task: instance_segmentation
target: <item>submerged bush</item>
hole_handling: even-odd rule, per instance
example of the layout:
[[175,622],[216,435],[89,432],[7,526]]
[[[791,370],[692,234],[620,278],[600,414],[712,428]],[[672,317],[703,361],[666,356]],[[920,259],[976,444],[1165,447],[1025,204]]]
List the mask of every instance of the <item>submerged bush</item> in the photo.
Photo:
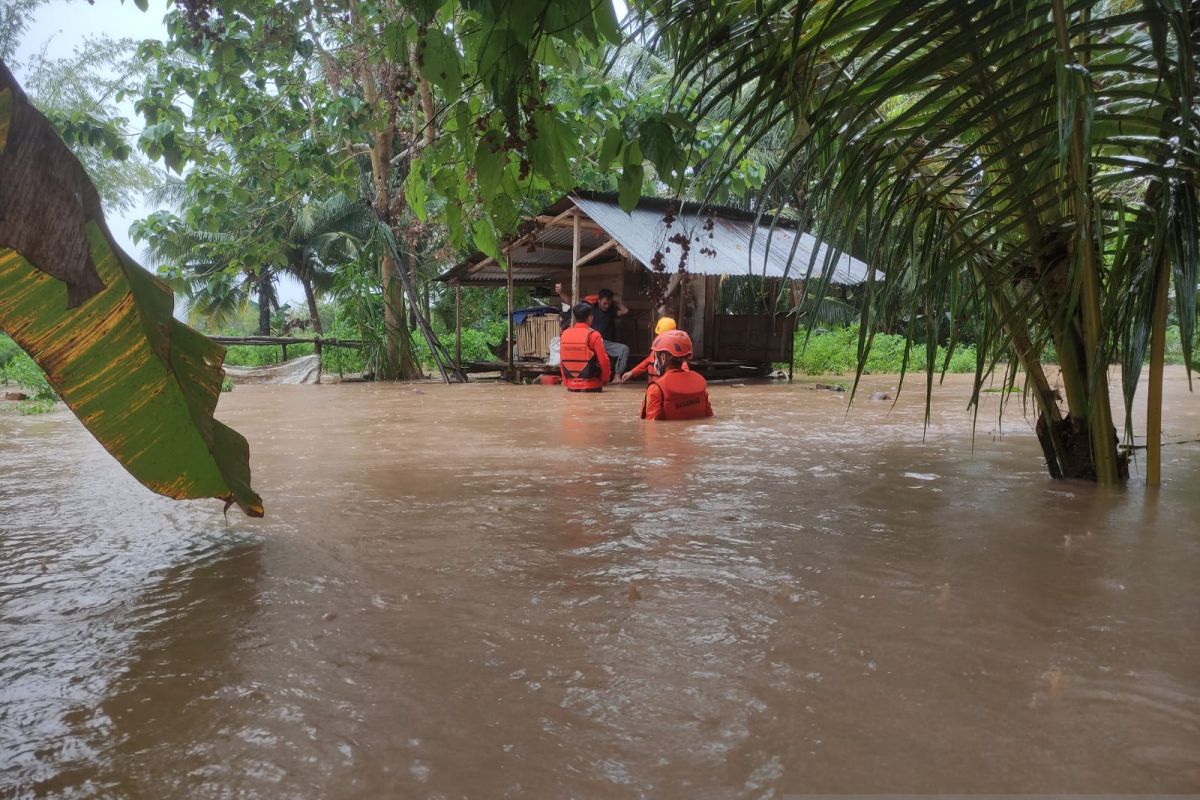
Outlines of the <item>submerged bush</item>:
[[17,409],[18,413],[24,416],[45,414],[55,410],[56,402],[52,399],[42,398],[22,402],[18,404]]

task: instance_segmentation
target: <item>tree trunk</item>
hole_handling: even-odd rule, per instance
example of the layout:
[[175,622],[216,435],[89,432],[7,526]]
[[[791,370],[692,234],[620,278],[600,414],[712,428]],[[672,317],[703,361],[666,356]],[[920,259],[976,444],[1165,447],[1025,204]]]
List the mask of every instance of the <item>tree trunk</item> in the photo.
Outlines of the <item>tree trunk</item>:
[[389,253],[385,253],[381,260],[380,275],[383,292],[385,336],[385,357],[380,369],[379,378],[387,380],[395,380],[401,376],[401,338],[406,328],[403,321],[403,299],[395,262]]
[[1146,486],[1158,486],[1161,482],[1161,468],[1163,373],[1165,354],[1165,338],[1169,308],[1170,267],[1165,250],[1159,255],[1158,278],[1151,329],[1149,375],[1147,408],[1147,431]]
[[263,336],[270,336],[271,301],[270,280],[268,275],[265,271],[258,276],[259,327],[256,335]]
[[[1074,416],[1069,416],[1052,425],[1046,425],[1045,415],[1039,415],[1036,427],[1036,432],[1043,449],[1052,477],[1096,481],[1098,477],[1093,457],[1091,432],[1087,420]],[[1123,454],[1116,458],[1119,480],[1128,480],[1128,458]],[[1116,452],[1118,440],[1115,429],[1110,427],[1112,450]]]
[[[1117,452],[1117,441],[1112,419],[1107,378],[1108,367],[1102,345],[1104,329],[1101,302],[1100,256],[1093,231],[1095,218],[1085,135],[1084,103],[1076,103],[1069,142],[1066,177],[1068,181],[1067,208],[1074,216],[1073,245],[1078,255],[1075,314],[1083,353],[1081,374],[1087,380],[1083,388],[1088,401],[1086,411],[1072,409],[1072,415],[1087,413],[1087,427],[1091,439],[1090,462],[1094,479],[1103,484],[1113,484],[1127,477],[1127,470]],[[1067,65],[1079,64],[1071,41],[1067,8],[1063,0],[1052,0],[1051,8],[1059,54]],[[1078,90],[1082,95],[1084,80],[1079,72],[1070,73],[1069,81],[1082,85]]]
[[[1118,453],[1118,436],[1111,421],[1110,398],[1106,374],[1098,375],[1094,384],[1089,377],[1084,346],[1076,328],[1080,321],[1077,314],[1054,334],[1064,392],[1067,398],[1068,413],[1063,417],[1048,424],[1044,413],[1038,417],[1036,432],[1047,459],[1048,470],[1053,478],[1079,479],[1110,483],[1115,481],[1105,479],[1105,471],[1110,468],[1115,469],[1114,480],[1128,480],[1128,456]],[[1097,447],[1104,448],[1105,452],[1097,454]]]
[[319,315],[317,302],[311,279],[306,275],[302,275],[301,280],[306,296],[306,300],[310,314],[310,321],[313,332],[319,335],[324,335],[323,327]]
[[[387,104],[387,115],[382,129],[374,135],[370,155],[375,192],[373,208],[380,220],[394,229],[393,216],[395,212],[391,187],[391,157],[397,131],[397,99],[391,92],[380,93],[380,84],[387,86],[391,65],[386,63],[378,67],[385,72],[379,77],[373,72],[368,60],[364,58],[361,73],[364,97],[371,104],[384,100]],[[381,259],[380,276],[383,293],[385,336],[384,358],[378,373],[380,378],[386,380],[419,378],[423,376],[411,356],[404,313],[403,288],[397,273],[398,266],[388,252]],[[351,0],[350,7],[353,23],[357,26],[361,25],[356,0]]]
[[[304,288],[310,315],[310,322],[314,335],[320,337],[324,332],[319,316],[316,298],[311,279],[307,272],[301,271],[301,281]],[[314,353],[318,359],[318,367],[317,382],[321,383],[321,376],[323,360],[322,342],[318,339],[314,346]]]
[[[424,379],[424,373],[420,363],[415,356],[412,346],[411,333],[417,326],[416,315],[420,313],[420,309],[416,304],[416,300],[410,300],[410,310],[414,318],[409,322],[407,315],[401,314],[400,319],[405,320],[405,325],[402,331],[401,354],[402,375],[407,379]],[[416,294],[416,278],[415,258],[413,254],[417,252],[416,235],[401,240],[401,233],[396,231],[397,241],[406,241],[408,249],[407,277]]]

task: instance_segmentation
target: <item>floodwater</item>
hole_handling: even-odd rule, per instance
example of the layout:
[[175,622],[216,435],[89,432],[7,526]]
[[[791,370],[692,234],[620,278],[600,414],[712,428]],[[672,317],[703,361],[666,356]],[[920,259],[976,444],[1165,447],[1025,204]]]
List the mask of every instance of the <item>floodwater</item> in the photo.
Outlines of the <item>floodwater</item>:
[[[998,427],[995,394],[988,394],[973,437],[963,378],[937,389],[927,430],[920,389],[908,386],[897,405],[867,399],[895,379],[870,378],[847,416],[845,396],[798,385],[713,386],[713,421],[641,424],[635,387],[587,396],[541,386],[243,386],[221,400],[220,416],[248,436],[267,519],[224,518],[218,502],[173,503],[145,492],[64,411],[41,417],[0,416],[0,796],[251,798],[663,797],[754,798],[806,793],[1200,793],[1200,444],[1165,447],[1164,487],[1109,489],[1047,480],[1018,397]],[[1200,438],[1200,400],[1175,370],[1168,385],[1167,440]]]

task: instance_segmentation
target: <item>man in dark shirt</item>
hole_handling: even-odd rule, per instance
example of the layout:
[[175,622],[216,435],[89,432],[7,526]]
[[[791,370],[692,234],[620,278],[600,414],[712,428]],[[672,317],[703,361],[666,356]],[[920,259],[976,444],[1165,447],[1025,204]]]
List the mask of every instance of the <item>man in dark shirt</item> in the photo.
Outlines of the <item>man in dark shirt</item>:
[[[604,288],[596,295],[589,295],[583,299],[594,307],[591,328],[603,336],[606,353],[613,359],[613,375],[618,376],[624,373],[630,352],[629,346],[612,340],[616,332],[616,318],[627,315],[629,310],[614,294],[611,289]],[[571,296],[559,282],[554,288],[561,300],[568,308],[573,305]]]

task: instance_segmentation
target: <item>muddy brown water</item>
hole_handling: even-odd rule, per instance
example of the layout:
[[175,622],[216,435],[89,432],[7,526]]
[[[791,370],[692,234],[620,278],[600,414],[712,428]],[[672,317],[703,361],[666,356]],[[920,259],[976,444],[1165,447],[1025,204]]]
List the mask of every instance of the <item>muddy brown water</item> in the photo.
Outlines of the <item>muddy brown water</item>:
[[[973,440],[963,378],[937,389],[927,430],[920,393],[909,388],[895,407],[866,399],[895,380],[872,377],[848,415],[845,397],[803,385],[714,386],[711,422],[645,425],[636,419],[638,389],[574,396],[546,386],[243,386],[221,399],[220,416],[248,436],[267,519],[223,518],[219,502],[172,503],[145,492],[64,411],[41,417],[0,416],[0,795],[129,798],[779,797],[787,793],[1050,792],[1200,792],[1200,444],[1168,446],[1161,490],[1134,483],[1117,491],[1047,480],[1018,399],[998,427],[995,393],[986,397]],[[1168,382],[1167,439],[1200,437],[1200,402],[1176,370]]]

